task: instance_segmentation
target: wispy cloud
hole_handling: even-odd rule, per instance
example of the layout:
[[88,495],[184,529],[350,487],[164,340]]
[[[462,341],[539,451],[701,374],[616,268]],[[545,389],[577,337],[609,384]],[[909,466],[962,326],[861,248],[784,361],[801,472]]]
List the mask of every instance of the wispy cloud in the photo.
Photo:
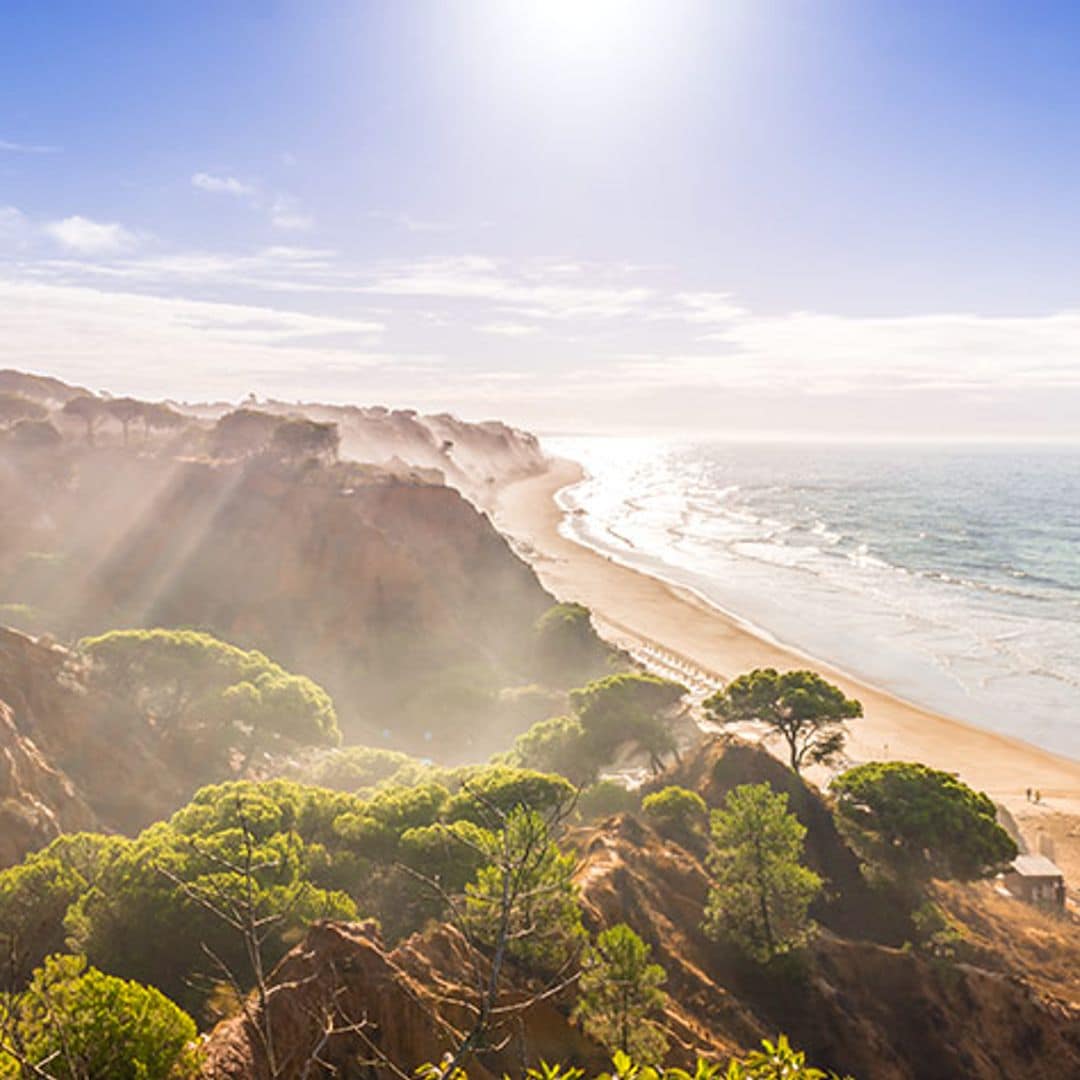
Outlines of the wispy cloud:
[[519,337],[530,336],[538,333],[538,327],[533,325],[517,323],[490,323],[478,328],[485,333],[511,337]]
[[314,226],[314,218],[302,210],[299,201],[294,196],[281,192],[268,192],[257,182],[243,181],[233,176],[198,171],[191,178],[191,185],[202,191],[214,194],[223,194],[242,199],[250,208],[266,215],[271,225],[276,229],[293,232],[308,230]]
[[138,245],[139,239],[135,233],[118,223],[97,222],[79,215],[47,223],[44,227],[45,232],[65,248],[79,254],[90,255],[110,254],[130,250]]
[[411,233],[430,234],[449,233],[469,229],[483,229],[490,228],[492,223],[488,221],[466,222],[421,218],[407,212],[390,212],[375,210],[368,212],[367,216],[373,219],[389,222]]
[[28,218],[17,208],[13,206],[0,206],[0,238],[9,244],[16,244],[20,246],[25,243],[31,232],[31,226]]
[[245,183],[234,177],[216,175],[204,172],[197,172],[191,178],[191,185],[203,191],[214,193],[222,193],[240,197],[251,196],[255,194],[255,188],[249,184]]
[[304,231],[313,227],[314,219],[309,215],[301,211],[296,200],[289,196],[280,195],[275,197],[270,209],[270,219],[273,226],[278,229],[288,231]]
[[725,323],[749,314],[745,307],[736,302],[732,294],[728,292],[683,292],[673,296],[677,306],[669,315],[683,318],[687,321],[701,323]]
[[433,257],[387,266],[366,289],[373,293],[402,296],[435,297],[451,300],[486,301],[505,311],[545,318],[609,318],[626,316],[646,303],[654,294],[651,288],[614,282],[610,284],[582,284],[565,282],[560,274],[546,274],[543,264],[516,267],[507,261],[484,256],[466,255]]
[[[75,217],[41,227],[9,207],[0,211],[0,227],[11,273],[0,323],[19,327],[19,334],[0,343],[12,363],[69,364],[148,364],[176,362],[157,373],[163,393],[180,369],[240,393],[258,374],[282,392],[315,393],[322,372],[331,370],[340,395],[439,404],[480,400],[484,386],[514,388],[517,419],[545,424],[572,414],[578,426],[712,422],[718,404],[740,403],[724,422],[738,429],[756,408],[760,415],[822,426],[869,408],[886,429],[933,422],[920,403],[934,400],[938,423],[949,429],[956,411],[940,402],[986,400],[1031,418],[1039,401],[1072,402],[1080,416],[1080,309],[1014,317],[952,312],[876,317],[802,311],[756,313],[727,289],[688,291],[670,283],[670,270],[467,254],[368,263],[317,245],[278,244],[241,252],[125,249],[135,234],[122,227]],[[73,254],[26,257],[44,231]],[[478,348],[477,334],[527,343],[527,349]],[[419,384],[410,363],[430,372],[431,383]],[[30,236],[30,248],[10,242],[14,235]],[[491,389],[492,414],[500,413],[498,393]],[[349,372],[360,366],[366,374],[350,382]],[[14,281],[39,291],[15,292]],[[364,381],[375,365],[379,381]]]
[[229,385],[234,392],[255,371],[271,373],[277,378],[306,371],[318,371],[323,364],[348,364],[354,370],[370,364],[387,362],[386,354],[367,354],[383,328],[380,322],[318,315],[255,305],[215,302],[0,278],[0,321],[6,329],[0,340],[0,364],[49,370],[98,385],[112,383],[159,394],[209,392]]
[[61,148],[51,145],[31,144],[4,139],[0,139],[0,151],[13,153],[30,154],[52,154],[61,152]]

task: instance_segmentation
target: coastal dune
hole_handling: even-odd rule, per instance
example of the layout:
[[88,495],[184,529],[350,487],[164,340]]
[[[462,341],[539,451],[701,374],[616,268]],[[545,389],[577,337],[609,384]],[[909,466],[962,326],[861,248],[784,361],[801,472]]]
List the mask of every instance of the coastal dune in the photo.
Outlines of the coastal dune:
[[[590,607],[601,632],[621,645],[659,645],[722,679],[759,667],[812,667],[863,703],[865,717],[848,725],[847,757],[853,762],[884,759],[917,761],[958,774],[966,783],[986,792],[1011,812],[1032,849],[1051,839],[1054,855],[1075,889],[1080,889],[1080,763],[1023,742],[921,708],[813,658],[769,641],[691,592],[631,568],[563,536],[558,529],[564,513],[554,500],[558,491],[581,480],[582,468],[573,461],[555,460],[544,472],[502,487],[495,506],[495,523],[533,566],[544,585],[560,599],[578,601]],[[1039,806],[1028,800],[1028,789],[1041,792]]]

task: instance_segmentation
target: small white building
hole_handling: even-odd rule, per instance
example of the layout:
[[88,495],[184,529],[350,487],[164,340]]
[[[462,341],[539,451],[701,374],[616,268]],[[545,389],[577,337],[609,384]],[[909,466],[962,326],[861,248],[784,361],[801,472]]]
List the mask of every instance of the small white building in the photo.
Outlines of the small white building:
[[1063,872],[1047,856],[1039,854],[1022,854],[1017,857],[1003,876],[1005,886],[1013,896],[1044,907],[1065,908],[1066,889]]

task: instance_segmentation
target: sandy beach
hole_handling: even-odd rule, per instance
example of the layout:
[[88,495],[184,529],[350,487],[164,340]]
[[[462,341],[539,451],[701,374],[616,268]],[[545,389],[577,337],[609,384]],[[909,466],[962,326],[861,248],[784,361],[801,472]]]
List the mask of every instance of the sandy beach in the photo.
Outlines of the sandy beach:
[[[616,642],[659,644],[724,679],[756,667],[813,667],[863,703],[865,717],[850,724],[847,756],[852,760],[915,760],[956,774],[1009,809],[1032,850],[1037,846],[1039,832],[1052,839],[1055,860],[1062,866],[1073,892],[1080,891],[1080,763],[1020,741],[933,713],[803,655],[770,642],[690,592],[620,564],[559,534],[563,513],[554,500],[559,490],[581,479],[581,467],[571,461],[557,461],[546,472],[506,486],[499,494],[494,513],[497,526],[514,541],[520,553],[531,563],[544,585],[560,599],[577,601],[589,606],[600,631]],[[1042,802],[1037,806],[1027,800],[1027,788],[1041,792]]]

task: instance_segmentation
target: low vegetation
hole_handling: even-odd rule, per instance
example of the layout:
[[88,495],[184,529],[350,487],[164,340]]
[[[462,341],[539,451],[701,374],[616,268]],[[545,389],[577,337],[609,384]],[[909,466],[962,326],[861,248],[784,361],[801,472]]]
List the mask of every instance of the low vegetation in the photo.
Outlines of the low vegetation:
[[697,793],[679,786],[669,785],[661,790],[648,795],[643,799],[641,808],[644,815],[662,834],[670,836],[684,843],[695,844],[704,834],[708,821],[708,811],[705,802]]
[[61,1080],[187,1080],[198,1075],[199,1059],[194,1021],[156,989],[105,974],[87,965],[85,957],[55,954],[34,972],[27,989],[0,999],[0,1078],[40,1077]]
[[897,880],[920,882],[932,878],[970,880],[990,876],[1007,866],[1019,854],[1016,844],[996,820],[996,807],[989,797],[968,787],[954,775],[908,762],[874,762],[852,768],[833,780],[831,787],[836,796],[838,817],[852,841],[868,862],[885,869]]

